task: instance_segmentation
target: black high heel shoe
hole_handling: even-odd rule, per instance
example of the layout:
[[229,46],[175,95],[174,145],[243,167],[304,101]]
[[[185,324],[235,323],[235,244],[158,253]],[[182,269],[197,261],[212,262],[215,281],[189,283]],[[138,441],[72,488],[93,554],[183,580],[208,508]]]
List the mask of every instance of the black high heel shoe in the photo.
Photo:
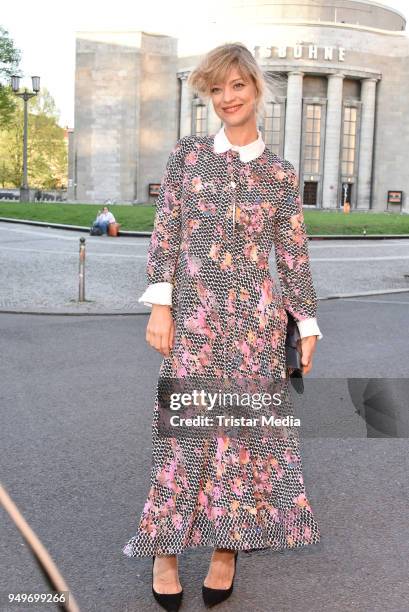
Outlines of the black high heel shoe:
[[211,607],[220,603],[228,598],[232,594],[236,569],[236,565],[238,554],[236,550],[234,557],[234,572],[232,581],[231,586],[227,589],[215,589],[202,585],[202,594],[204,602],[207,607]]
[[152,561],[152,591],[155,598],[159,605],[169,612],[177,612],[179,609],[182,601],[183,589],[179,593],[173,594],[162,594],[155,591],[153,587],[153,569],[155,560],[155,556],[153,556]]

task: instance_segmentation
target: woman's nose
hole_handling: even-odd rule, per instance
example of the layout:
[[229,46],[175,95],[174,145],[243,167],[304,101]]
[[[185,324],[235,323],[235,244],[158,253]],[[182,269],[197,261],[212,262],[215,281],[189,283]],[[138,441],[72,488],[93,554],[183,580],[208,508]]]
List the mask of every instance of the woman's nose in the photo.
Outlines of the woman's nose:
[[234,91],[232,90],[225,90],[223,94],[222,100],[223,104],[227,105],[230,104],[235,101],[236,96]]

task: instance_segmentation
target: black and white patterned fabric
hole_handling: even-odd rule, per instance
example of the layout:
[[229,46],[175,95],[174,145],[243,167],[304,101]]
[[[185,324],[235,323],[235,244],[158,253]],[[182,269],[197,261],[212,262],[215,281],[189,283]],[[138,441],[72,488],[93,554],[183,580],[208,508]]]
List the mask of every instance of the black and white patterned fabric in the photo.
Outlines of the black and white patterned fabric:
[[[172,315],[175,326],[174,344],[170,353],[161,363],[159,376],[175,378],[197,377],[204,381],[220,377],[247,378],[270,377],[288,380],[285,361],[286,309],[299,321],[317,317],[317,301],[310,268],[307,239],[297,177],[293,165],[266,148],[257,158],[243,162],[238,151],[230,149],[217,154],[212,136],[189,136],[179,139],[170,155],[159,192],[154,228],[149,245],[147,265],[147,284],[172,283]],[[157,390],[153,413],[152,444],[153,453],[150,487],[145,505],[136,523],[136,532],[123,547],[123,553],[130,557],[180,553],[188,547],[205,546],[241,550],[294,548],[318,542],[321,534],[305,492],[298,436],[283,440],[260,437],[256,439],[220,437],[208,439],[165,437],[158,431],[158,394]],[[279,288],[269,271],[269,256],[274,248],[279,280]]]

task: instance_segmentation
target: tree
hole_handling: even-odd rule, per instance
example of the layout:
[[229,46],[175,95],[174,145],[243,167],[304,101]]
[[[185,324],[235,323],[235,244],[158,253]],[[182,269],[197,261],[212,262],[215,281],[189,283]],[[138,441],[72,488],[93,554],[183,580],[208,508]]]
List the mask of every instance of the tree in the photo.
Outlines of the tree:
[[16,107],[16,102],[9,83],[10,79],[13,74],[21,74],[18,68],[19,63],[21,58],[21,54],[20,50],[16,49],[13,42],[9,37],[8,33],[0,24],[0,128],[5,127],[9,125]]
[[65,137],[65,129],[58,125],[59,113],[54,100],[47,88],[42,87],[40,94],[32,99],[29,150],[31,169],[30,173],[33,178],[33,185],[47,189],[67,188],[67,173],[68,155]]
[[[29,100],[28,129],[28,180],[30,187],[45,189],[52,189],[67,188],[67,163],[68,155],[64,129],[58,125],[59,114],[52,96],[46,88],[42,88],[39,94]],[[5,160],[0,166],[0,184],[4,187],[20,187],[22,179],[22,154],[23,132],[23,102],[17,105],[10,123],[7,129],[0,130],[0,159]]]

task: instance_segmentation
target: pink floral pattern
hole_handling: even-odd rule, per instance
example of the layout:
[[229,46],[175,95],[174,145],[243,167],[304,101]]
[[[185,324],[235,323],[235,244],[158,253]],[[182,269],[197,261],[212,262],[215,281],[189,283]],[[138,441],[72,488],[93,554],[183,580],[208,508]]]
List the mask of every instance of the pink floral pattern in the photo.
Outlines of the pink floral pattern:
[[[179,140],[169,158],[159,194],[154,228],[149,245],[147,267],[147,283],[173,282],[172,313],[175,324],[175,339],[170,355],[161,362],[160,375],[180,379],[193,376],[203,379],[227,376],[239,378],[273,377],[286,380],[285,337],[288,310],[298,320],[316,316],[317,302],[310,269],[307,239],[296,173],[291,163],[273,154],[267,147],[257,159],[243,163],[232,149],[218,155],[213,148],[213,136],[188,136]],[[158,396],[156,392],[153,419],[153,452],[150,490],[139,521],[137,533],[123,547],[126,556],[146,556],[181,553],[186,547],[203,546],[222,547],[240,550],[293,548],[319,542],[320,532],[306,495],[298,439],[259,438],[250,440],[223,436],[205,439],[164,437],[158,433]],[[281,293],[269,271],[269,255],[274,248]]]

